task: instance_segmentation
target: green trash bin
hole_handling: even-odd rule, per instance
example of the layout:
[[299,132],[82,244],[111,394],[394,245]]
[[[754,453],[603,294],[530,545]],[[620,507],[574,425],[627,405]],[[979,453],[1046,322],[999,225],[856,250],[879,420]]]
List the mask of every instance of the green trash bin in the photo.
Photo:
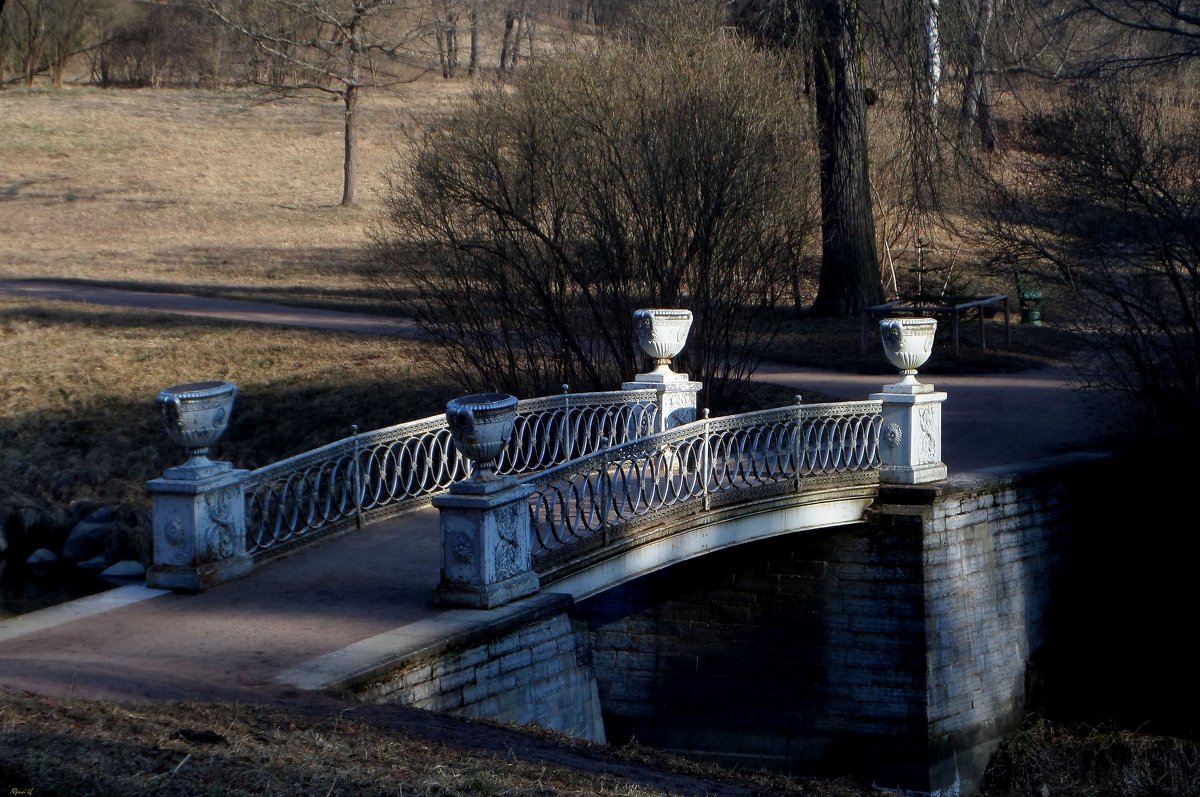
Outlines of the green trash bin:
[[1040,326],[1042,322],[1043,294],[1041,290],[1034,289],[1026,290],[1024,286],[1022,275],[1017,271],[1016,278],[1021,316],[1021,323]]

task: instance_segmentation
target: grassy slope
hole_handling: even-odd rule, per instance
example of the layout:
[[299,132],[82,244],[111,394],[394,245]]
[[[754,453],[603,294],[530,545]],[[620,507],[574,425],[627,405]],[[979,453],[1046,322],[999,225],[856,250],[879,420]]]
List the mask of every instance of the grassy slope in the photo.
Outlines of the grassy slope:
[[[374,190],[424,116],[443,109],[467,84],[433,82],[416,85],[408,96],[367,98],[362,152],[363,204],[354,209],[340,209],[341,122],[336,103],[314,98],[259,105],[252,94],[181,91],[6,90],[0,99],[0,278],[69,279],[289,302],[369,307],[375,294],[360,265],[366,257],[365,228],[378,211]],[[29,521],[71,522],[73,505],[120,503],[131,525],[145,505],[140,482],[179,457],[158,429],[152,399],[161,387],[196,379],[230,379],[243,389],[232,427],[217,453],[250,468],[340,437],[352,422],[368,429],[435,412],[456,390],[433,365],[439,354],[403,341],[274,329],[248,331],[224,324],[34,301],[0,300],[0,495],[0,515],[16,510]]]
[[55,701],[28,695],[0,697],[0,788],[33,789],[34,795],[238,795],[243,794],[326,795],[525,795],[545,797],[704,795],[781,795],[787,797],[864,797],[873,791],[844,782],[801,781],[782,776],[729,771],[635,748],[614,751],[543,732],[510,730],[487,723],[453,720],[410,710],[381,707],[327,707],[284,711],[265,707],[191,704],[129,706],[103,702]]

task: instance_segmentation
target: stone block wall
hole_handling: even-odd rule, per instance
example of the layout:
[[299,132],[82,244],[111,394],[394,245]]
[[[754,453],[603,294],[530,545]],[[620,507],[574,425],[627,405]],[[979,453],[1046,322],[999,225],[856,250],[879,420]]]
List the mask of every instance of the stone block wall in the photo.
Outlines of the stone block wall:
[[923,620],[919,537],[902,529],[872,530],[864,526],[788,536],[746,545],[684,563],[581,602],[575,612],[592,627],[593,658],[609,740],[619,743],[635,737],[639,742],[679,752],[696,753],[731,764],[799,770],[819,774],[854,773],[870,779],[873,766],[900,767],[922,758],[923,718],[925,714]]
[[1089,457],[1067,458],[1054,465],[1013,475],[967,475],[926,487],[884,488],[870,522],[877,528],[921,520],[927,663],[928,790],[974,792],[988,760],[1004,735],[1015,728],[1023,718],[1028,662],[1046,641],[1047,621],[1054,606],[1077,534],[1086,532],[1083,522],[1109,474],[1104,461]]
[[477,632],[459,635],[448,643],[429,648],[390,665],[385,674],[352,688],[358,699],[368,702],[388,703],[501,722],[540,726],[585,739],[603,742],[605,738],[586,629],[573,624],[566,611],[571,602],[567,596],[544,595],[534,599],[535,611],[497,628],[480,628]]
[[608,736],[748,765],[767,765],[816,774],[851,774],[881,786],[948,795],[973,791],[998,740],[1023,716],[1026,664],[1045,639],[1046,619],[1076,525],[1073,507],[1084,497],[1098,466],[1087,462],[1064,462],[1057,467],[1016,475],[970,476],[927,486],[885,487],[864,525],[773,539],[702,557],[579,603],[574,613],[591,628],[594,663]]

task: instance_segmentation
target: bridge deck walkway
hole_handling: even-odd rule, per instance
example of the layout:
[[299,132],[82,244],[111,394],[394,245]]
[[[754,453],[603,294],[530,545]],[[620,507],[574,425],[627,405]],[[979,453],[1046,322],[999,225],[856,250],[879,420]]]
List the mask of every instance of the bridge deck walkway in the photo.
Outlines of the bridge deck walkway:
[[[294,697],[294,688],[275,679],[292,667],[398,627],[447,615],[450,610],[434,608],[431,601],[440,566],[437,511],[427,507],[294,552],[241,578],[196,595],[171,594],[131,587],[0,622],[0,690],[25,690],[54,695],[140,701],[170,699],[219,700],[261,703]],[[153,597],[73,620],[71,612],[86,613],[90,602],[148,596]]]

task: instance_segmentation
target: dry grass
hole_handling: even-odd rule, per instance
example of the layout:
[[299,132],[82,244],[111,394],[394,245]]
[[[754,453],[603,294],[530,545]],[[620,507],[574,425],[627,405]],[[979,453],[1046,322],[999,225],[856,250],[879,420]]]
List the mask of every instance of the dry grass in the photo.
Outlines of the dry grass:
[[360,206],[340,208],[342,156],[341,106],[337,102],[313,97],[257,105],[257,95],[176,90],[110,91],[92,88],[0,92],[0,267],[0,277],[73,279],[165,286],[191,291],[295,300],[357,301],[372,289],[358,267],[367,259],[365,228],[379,211],[377,194],[387,170],[426,116],[444,111],[467,90],[468,82],[430,80],[416,84],[402,95],[370,95],[364,102]]
[[[361,795],[553,797],[708,795],[803,797],[864,797],[882,792],[849,782],[802,779],[773,773],[726,769],[638,747],[608,748],[533,729],[517,729],[387,707],[324,704],[291,708],[185,703],[137,705],[75,700],[62,701],[26,694],[0,696],[0,789],[32,789],[36,796],[113,795]],[[1200,746],[1183,740],[1033,720],[1005,742],[983,785],[981,797],[1026,797],[1099,795],[1185,797],[1200,791]]]
[[214,455],[251,469],[345,436],[352,422],[367,430],[434,413],[457,393],[426,344],[379,337],[265,327],[248,329],[229,323],[85,306],[0,299],[0,351],[5,389],[0,392],[0,505],[22,514],[30,526],[40,518],[61,529],[97,503],[121,505],[125,526],[144,542],[147,503],[142,483],[183,458],[182,452],[165,438],[153,399],[167,385],[206,379],[226,379],[239,385],[240,393],[229,430]]
[[799,781],[780,776],[732,772],[659,754],[643,757],[639,751],[612,751],[545,733],[521,733],[481,723],[415,716],[411,712],[376,709],[325,710],[304,713],[249,706],[179,704],[130,706],[80,701],[54,701],[29,695],[0,697],[0,787],[32,790],[34,795],[267,795],[367,795],[585,797],[604,795],[638,797],[717,794],[798,797],[864,797],[874,791],[843,782]]
[[1110,795],[1124,797],[1189,797],[1200,793],[1200,746],[1194,742],[1112,728],[1100,728],[1074,724],[1057,724],[1042,720],[1032,720],[1005,743],[993,762],[988,779],[988,791],[1018,797],[1047,795]]

